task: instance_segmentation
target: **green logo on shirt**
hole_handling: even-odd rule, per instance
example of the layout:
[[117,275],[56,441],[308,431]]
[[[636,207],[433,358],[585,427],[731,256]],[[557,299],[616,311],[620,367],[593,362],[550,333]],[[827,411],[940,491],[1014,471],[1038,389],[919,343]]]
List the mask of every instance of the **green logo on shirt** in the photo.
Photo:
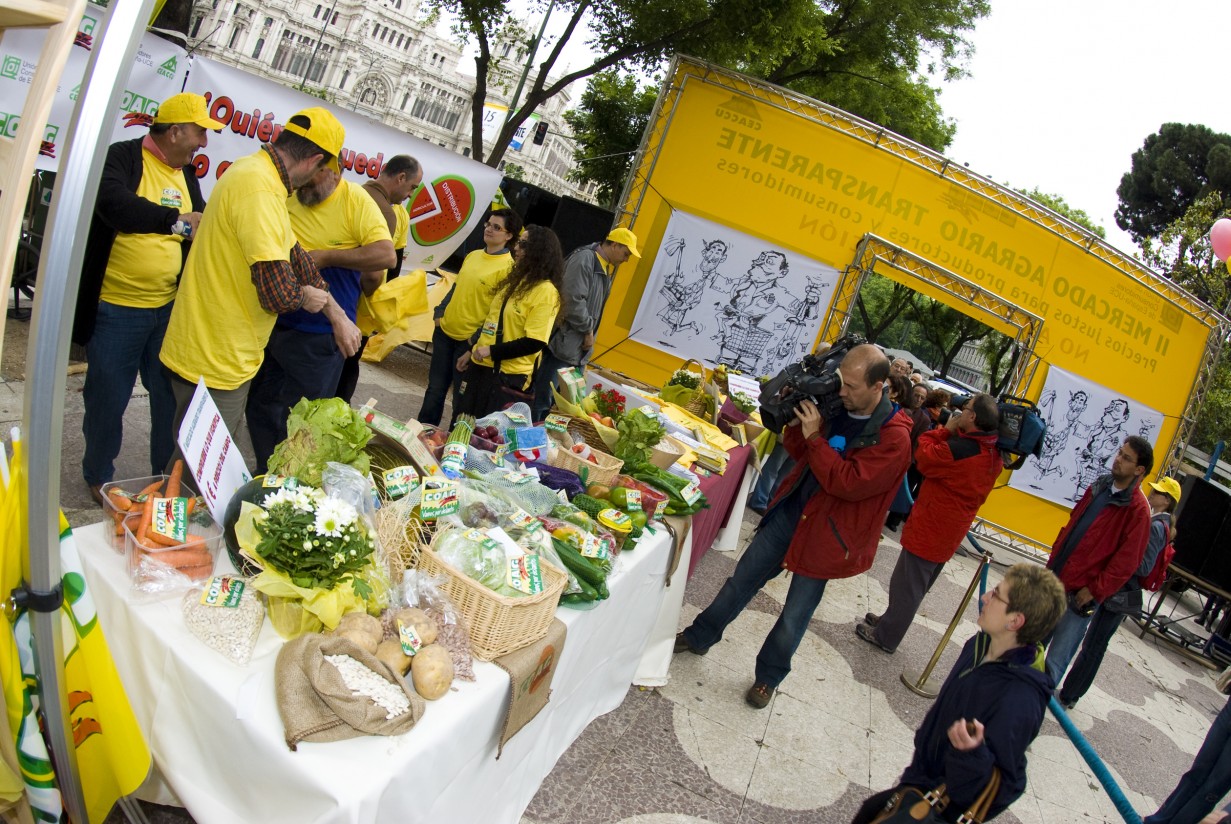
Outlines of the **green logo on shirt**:
[[177,60],[175,56],[171,56],[167,61],[163,62],[157,70],[157,74],[161,75],[168,78],[173,78],[177,70]]

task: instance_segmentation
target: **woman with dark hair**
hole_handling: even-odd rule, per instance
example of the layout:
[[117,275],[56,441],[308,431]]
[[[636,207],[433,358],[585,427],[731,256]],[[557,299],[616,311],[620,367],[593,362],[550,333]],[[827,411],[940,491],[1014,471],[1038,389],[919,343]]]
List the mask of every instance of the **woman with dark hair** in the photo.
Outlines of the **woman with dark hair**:
[[432,354],[427,387],[417,419],[423,423],[439,425],[443,415],[446,392],[451,388],[455,416],[459,402],[461,375],[454,368],[460,356],[469,348],[470,340],[479,330],[488,313],[492,299],[505,281],[513,267],[512,249],[521,234],[524,222],[516,212],[506,209],[493,210],[483,225],[484,248],[470,252],[463,261],[452,289],[435,310],[435,328],[432,339]]
[[559,240],[552,230],[539,226],[528,226],[513,249],[514,268],[493,298],[473,348],[461,355],[457,362],[457,370],[463,373],[458,411],[480,418],[519,400],[531,404],[530,389],[541,351],[546,347],[560,307],[560,291],[564,262]]

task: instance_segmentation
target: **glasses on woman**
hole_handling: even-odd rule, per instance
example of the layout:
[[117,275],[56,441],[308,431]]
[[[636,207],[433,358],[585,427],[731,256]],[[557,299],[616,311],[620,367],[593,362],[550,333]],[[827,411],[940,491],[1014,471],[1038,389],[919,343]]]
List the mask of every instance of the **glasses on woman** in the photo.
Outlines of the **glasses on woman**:
[[489,221],[483,224],[483,228],[501,232],[506,232],[508,231],[502,224],[494,223]]
[[1001,602],[1007,607],[1009,606],[1009,602],[1001,594],[999,584],[990,590],[991,597]]

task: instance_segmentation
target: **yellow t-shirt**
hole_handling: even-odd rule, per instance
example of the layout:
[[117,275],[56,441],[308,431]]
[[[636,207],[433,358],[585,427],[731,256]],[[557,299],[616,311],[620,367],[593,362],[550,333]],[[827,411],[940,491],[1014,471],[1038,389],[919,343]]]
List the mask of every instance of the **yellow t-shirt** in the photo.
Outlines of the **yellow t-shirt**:
[[215,185],[188,258],[160,355],[163,364],[184,379],[195,383],[201,375],[209,387],[222,390],[235,389],[256,375],[276,316],[261,307],[249,266],[260,261],[288,261],[295,241],[287,209],[287,190],[265,149],[234,162]]
[[404,204],[398,203],[392,205],[396,220],[396,226],[393,239],[395,251],[399,249],[405,248],[408,242],[409,224],[409,215]]
[[[181,236],[168,234],[140,234],[118,233],[113,244],[102,284],[100,299],[112,304],[140,308],[155,308],[164,306],[175,297],[176,281],[182,265]],[[168,166],[148,150],[142,148],[143,172],[136,194],[147,201],[176,209],[178,213],[192,212],[191,203],[182,169]]]
[[[503,343],[527,337],[545,342],[549,340],[560,305],[559,295],[555,286],[549,281],[541,281],[528,292],[509,300],[504,310]],[[497,295],[491,301],[489,313],[482,326],[476,346],[489,346],[495,343],[503,296]],[[525,355],[501,362],[501,373],[531,375],[539,355]],[[491,359],[473,358],[476,364],[491,367],[495,365]]]
[[493,297],[512,269],[513,261],[511,253],[505,252],[495,255],[488,254],[485,249],[479,249],[468,254],[459,270],[452,297],[441,318],[441,330],[452,339],[460,341],[470,338],[480,327],[489,313]]

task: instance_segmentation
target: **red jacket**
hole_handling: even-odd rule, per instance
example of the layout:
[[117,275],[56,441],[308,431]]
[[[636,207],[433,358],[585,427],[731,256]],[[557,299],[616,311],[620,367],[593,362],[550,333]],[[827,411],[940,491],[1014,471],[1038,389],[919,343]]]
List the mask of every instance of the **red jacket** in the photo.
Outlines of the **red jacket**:
[[889,400],[883,398],[861,434],[848,444],[844,458],[820,435],[804,440],[797,425],[784,428],[784,446],[797,463],[779,487],[774,505],[798,485],[806,471],[810,468],[821,488],[808,500],[784,560],[784,569],[813,578],[827,579],[846,578],[861,574],[872,566],[885,517],[910,461],[910,417],[904,412],[894,412]]
[[919,438],[914,455],[916,466],[924,478],[917,500],[903,529],[902,545],[905,550],[927,561],[944,563],[951,559],[1003,469],[1003,465],[997,447],[998,433],[970,432],[952,436],[948,429],[941,427],[923,433]]
[[[1075,591],[1087,586],[1097,603],[1101,603],[1120,589],[1136,571],[1145,553],[1150,533],[1150,510],[1147,499],[1137,485],[1125,496],[1118,495],[1099,513],[1065,563],[1058,577],[1067,591]],[[1047,566],[1051,568],[1071,529],[1091,503],[1094,496],[1111,484],[1111,475],[1103,475],[1088,488],[1072,512],[1070,519],[1056,539]]]

